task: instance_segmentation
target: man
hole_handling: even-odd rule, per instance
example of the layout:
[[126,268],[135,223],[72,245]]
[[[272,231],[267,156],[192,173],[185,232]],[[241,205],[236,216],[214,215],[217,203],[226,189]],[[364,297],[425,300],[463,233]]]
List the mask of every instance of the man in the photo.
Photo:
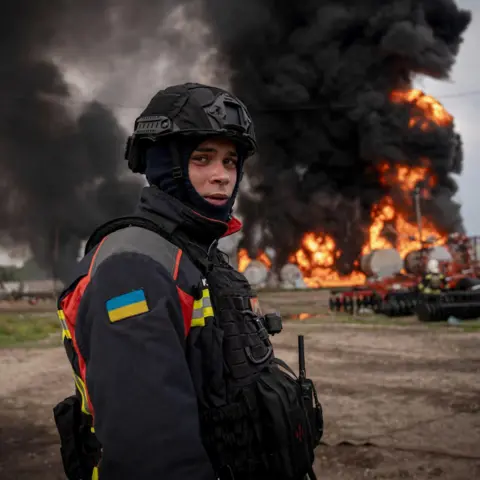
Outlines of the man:
[[446,282],[446,278],[440,270],[439,262],[435,259],[430,259],[427,263],[426,271],[418,285],[419,292],[424,294],[431,295],[437,295],[447,288]]
[[190,480],[282,478],[296,480],[312,474],[313,449],[319,442],[323,426],[320,406],[312,389],[307,390],[282,369],[274,355],[267,331],[279,332],[279,316],[257,316],[255,298],[245,278],[231,267],[216,246],[220,237],[239,231],[240,223],[231,215],[246,159],[257,150],[252,121],[244,104],[224,90],[199,84],[187,84],[170,87],[157,93],[136,121],[134,133],[127,142],[126,157],[133,172],[145,173],[149,186],[143,190],[135,216],[115,220],[99,228],[88,241],[85,256],[71,282],[59,298],[59,313],[64,331],[64,343],[75,374],[77,393],[55,407],[55,417],[62,441],[62,456],[68,479],[95,478],[102,480]]

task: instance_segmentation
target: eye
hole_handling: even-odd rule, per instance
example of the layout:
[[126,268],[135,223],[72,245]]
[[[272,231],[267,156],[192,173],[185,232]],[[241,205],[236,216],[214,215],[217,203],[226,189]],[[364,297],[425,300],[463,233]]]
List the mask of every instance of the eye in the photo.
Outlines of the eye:
[[233,157],[229,157],[229,158],[224,159],[224,164],[228,167],[232,168],[236,168],[238,161],[238,159]]
[[207,163],[209,159],[208,156],[204,155],[195,155],[190,158],[197,163],[199,163],[203,164]]

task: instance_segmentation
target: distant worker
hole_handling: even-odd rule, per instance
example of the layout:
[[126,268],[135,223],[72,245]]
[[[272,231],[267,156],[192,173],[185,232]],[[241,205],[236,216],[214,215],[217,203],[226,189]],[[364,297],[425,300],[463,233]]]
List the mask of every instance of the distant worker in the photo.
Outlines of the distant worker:
[[69,480],[222,480],[313,479],[314,448],[319,443],[323,427],[322,412],[312,384],[302,375],[296,380],[286,364],[275,357],[269,335],[281,331],[281,318],[274,314],[261,315],[254,293],[243,275],[231,267],[217,247],[218,240],[239,230],[242,224],[231,215],[247,158],[257,150],[251,115],[240,100],[222,89],[191,83],[170,87],[157,93],[136,121],[125,154],[132,171],[145,174],[149,184],[143,189],[135,215],[111,221],[97,229],[87,243],[85,255],[57,302],[66,351],[74,373],[77,392],[54,408],[65,471]]
[[419,292],[426,294],[440,294],[446,287],[446,279],[444,275],[440,271],[439,261],[435,259],[430,259],[427,264],[426,271],[421,281],[418,286]]

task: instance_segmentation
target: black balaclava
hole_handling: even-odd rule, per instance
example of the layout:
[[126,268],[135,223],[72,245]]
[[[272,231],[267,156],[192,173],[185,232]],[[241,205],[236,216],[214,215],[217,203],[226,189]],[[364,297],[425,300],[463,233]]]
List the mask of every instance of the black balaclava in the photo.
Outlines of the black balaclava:
[[[176,198],[203,216],[216,220],[227,222],[230,218],[242,175],[243,165],[245,157],[238,148],[237,180],[231,196],[225,205],[219,206],[211,204],[201,196],[191,184],[188,173],[189,158],[194,150],[205,138],[195,138],[187,139],[183,138],[176,141],[172,140],[168,143],[156,143],[146,151],[146,166],[145,175],[150,185],[154,185],[166,193]],[[176,149],[179,155],[182,171],[182,178],[174,178],[172,173],[174,165],[172,157],[172,148]]]

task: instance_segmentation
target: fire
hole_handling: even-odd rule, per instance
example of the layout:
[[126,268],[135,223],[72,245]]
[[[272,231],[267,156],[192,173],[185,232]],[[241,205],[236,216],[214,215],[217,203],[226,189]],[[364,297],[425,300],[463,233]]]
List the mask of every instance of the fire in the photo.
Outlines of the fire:
[[404,91],[394,91],[391,95],[391,102],[409,104],[414,108],[414,112],[409,121],[409,127],[419,126],[423,130],[428,130],[429,126],[429,122],[433,122],[439,126],[447,127],[453,122],[453,118],[435,98],[424,94],[421,90],[415,89]]
[[[374,250],[396,248],[402,258],[412,251],[420,249],[423,241],[430,237],[435,238],[438,245],[443,244],[445,239],[426,218],[422,218],[422,239],[419,238],[418,226],[395,208],[393,199],[387,195],[379,203],[374,205],[371,210],[371,223],[368,234],[368,238],[362,249],[362,255],[366,255]],[[308,232],[303,239],[301,248],[289,259],[299,266],[309,287],[361,285],[365,283],[366,277],[363,273],[355,271],[346,276],[341,276],[334,268],[335,260],[340,254],[336,247],[335,242],[330,236],[324,234],[316,235]],[[411,167],[400,165],[392,166],[385,162],[378,167],[381,183],[402,192],[406,203],[413,204],[412,192],[420,181],[427,181],[432,187],[436,179],[429,174],[428,161],[424,160],[425,166]],[[396,235],[395,245],[382,234],[388,229]]]
[[[427,219],[422,218],[422,238],[419,238],[419,229],[415,221],[396,209],[393,197],[403,196],[402,202],[414,210],[413,190],[419,185],[433,187],[437,181],[431,171],[429,159],[421,159],[420,166],[394,165],[384,162],[377,166],[380,183],[393,193],[385,195],[378,204],[373,205],[371,212],[371,222],[367,240],[361,250],[363,256],[377,249],[397,248],[402,258],[412,251],[420,249],[424,241],[430,237],[436,239],[436,245],[443,244],[446,240]],[[327,287],[361,285],[365,283],[366,277],[361,271],[355,271],[346,276],[341,276],[335,269],[336,260],[341,254],[337,247],[334,239],[329,234],[308,232],[303,238],[299,249],[290,257],[289,261],[298,265],[304,276],[304,280],[309,287]],[[439,126],[446,127],[452,123],[453,118],[436,99],[416,89],[405,91],[393,91],[390,100],[395,103],[411,104],[412,112],[409,123],[410,128],[419,127],[423,130],[429,129],[432,122]],[[239,255],[239,270],[243,272],[251,260],[245,250],[240,250]],[[267,256],[262,252],[257,259],[269,267],[271,263]],[[384,236],[385,231],[390,231],[394,234],[394,241]]]
[[[252,259],[250,258],[246,249],[239,249],[238,256],[238,271],[243,272],[248,266]],[[256,259],[264,264],[268,268],[270,268],[272,264],[270,258],[263,251],[259,253]]]
[[335,269],[335,260],[341,254],[336,248],[334,239],[330,236],[326,234],[315,235],[314,233],[307,233],[303,239],[301,248],[288,260],[298,265],[304,276],[305,283],[310,287],[318,287],[326,285],[333,286],[337,286],[360,285],[364,283],[366,278],[364,274],[360,272],[354,272],[348,276],[342,277]]

